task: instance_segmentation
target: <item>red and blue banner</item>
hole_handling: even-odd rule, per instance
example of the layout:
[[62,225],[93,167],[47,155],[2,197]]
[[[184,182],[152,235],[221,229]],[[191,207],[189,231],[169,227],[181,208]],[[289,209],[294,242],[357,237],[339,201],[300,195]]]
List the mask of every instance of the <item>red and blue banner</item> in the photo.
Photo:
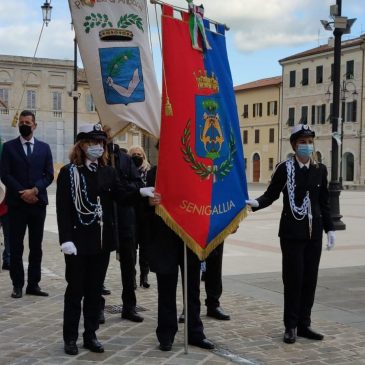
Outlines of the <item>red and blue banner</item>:
[[195,27],[200,33],[198,38],[199,44],[192,42],[196,36],[190,34],[192,13],[182,12],[182,19],[174,18],[172,7],[164,5],[162,18],[163,68],[162,117],[156,190],[162,195],[162,202],[155,210],[164,220],[202,260],[230,234],[236,229],[239,223],[247,214],[245,201],[248,197],[242,144],[232,79],[226,50],[224,25],[210,24],[204,19],[204,33],[199,27]]

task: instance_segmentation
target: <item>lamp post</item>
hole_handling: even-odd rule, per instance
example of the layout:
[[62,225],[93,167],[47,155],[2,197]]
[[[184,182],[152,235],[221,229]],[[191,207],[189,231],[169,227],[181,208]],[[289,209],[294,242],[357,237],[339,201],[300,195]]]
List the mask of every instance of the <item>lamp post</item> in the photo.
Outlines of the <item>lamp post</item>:
[[[339,181],[340,189],[343,190],[343,178],[342,174],[343,152],[343,142],[344,132],[345,112],[345,108],[343,104],[341,113],[341,117],[338,118],[338,120],[341,125],[340,136],[336,135],[336,139],[337,145],[340,145],[340,152],[339,157],[340,155],[339,170]],[[340,87],[340,99],[342,103],[344,103],[348,98],[347,92],[351,92],[348,87],[351,86],[352,90],[351,94],[353,100],[358,94],[356,88],[356,86],[354,82],[350,80],[342,80]],[[331,99],[330,84],[325,95],[327,96],[327,100],[330,101]]]
[[47,27],[48,25],[48,24],[51,20],[51,13],[52,11],[51,0],[45,0],[45,2],[41,7],[42,11],[43,21],[44,22]]
[[74,120],[73,127],[74,139],[74,143],[76,140],[77,132],[78,114],[77,116],[78,108],[78,90],[77,69],[77,43],[76,36],[75,34],[74,41],[74,89],[72,94],[73,96],[73,108]]
[[[73,72],[74,80],[73,85],[73,89],[69,95],[72,96],[73,100],[73,137],[74,143],[76,140],[77,133],[78,115],[78,100],[80,96],[78,92],[78,78],[77,57],[77,43],[76,34],[75,32],[74,41],[74,57]],[[74,30],[73,24],[71,21],[71,29]]]
[[332,134],[331,169],[331,180],[329,184],[329,195],[331,210],[331,214],[334,224],[335,230],[346,230],[346,225],[341,220],[339,199],[341,188],[338,178],[338,144],[336,137],[338,134],[338,122],[340,118],[339,114],[340,106],[340,95],[341,61],[341,41],[342,35],[350,33],[351,26],[355,21],[357,19],[349,19],[346,17],[341,16],[342,6],[342,0],[336,0],[336,4],[330,7],[330,14],[333,19],[333,22],[329,22],[325,20],[320,20],[326,30],[333,30],[334,40],[334,54],[333,77],[333,101],[332,124]]

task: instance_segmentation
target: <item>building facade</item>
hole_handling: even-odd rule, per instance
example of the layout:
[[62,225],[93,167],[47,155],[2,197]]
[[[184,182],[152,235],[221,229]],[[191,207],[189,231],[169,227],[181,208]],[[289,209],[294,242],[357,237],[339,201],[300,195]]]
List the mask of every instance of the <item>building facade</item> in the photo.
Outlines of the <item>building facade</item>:
[[[36,116],[37,128],[34,136],[44,141],[50,145],[56,168],[67,162],[69,152],[74,140],[74,101],[73,97],[74,83],[74,70],[73,61],[41,58],[0,55],[0,137],[4,141],[14,138],[19,135],[17,126],[12,126],[13,119],[18,110],[28,109],[34,112]],[[77,124],[92,123],[98,122],[99,118],[94,105],[90,89],[83,70],[78,70],[77,111]],[[150,140],[142,138],[142,133],[136,128],[132,128],[127,133],[117,136],[115,142],[122,147],[127,149],[132,145],[146,144]]]
[[[308,124],[315,130],[316,136],[315,146],[318,159],[327,165],[329,173],[331,169],[332,128],[333,68],[333,45],[330,40],[329,43],[304,52],[293,55],[279,61],[282,67],[282,103],[280,159],[285,159],[293,152],[289,142],[290,130],[293,125],[299,123]],[[342,42],[341,59],[341,66],[340,119],[338,123],[338,133],[335,137],[339,145],[339,176],[345,187],[365,184],[364,121],[364,83],[365,61],[365,35],[358,38]]]
[[279,155],[279,133],[281,84],[282,80],[280,76],[260,80],[237,86],[234,88],[239,117],[241,134],[244,150],[247,181],[266,183],[270,180],[273,170],[278,161]]

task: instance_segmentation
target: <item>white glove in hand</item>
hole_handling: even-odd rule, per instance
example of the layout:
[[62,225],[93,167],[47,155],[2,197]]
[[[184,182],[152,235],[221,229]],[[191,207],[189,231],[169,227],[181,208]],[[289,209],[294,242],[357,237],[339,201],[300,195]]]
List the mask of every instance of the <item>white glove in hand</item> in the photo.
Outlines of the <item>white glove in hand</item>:
[[335,245],[335,231],[328,231],[327,234],[327,250],[331,250]]
[[153,198],[154,196],[154,192],[155,188],[153,187],[143,187],[145,188],[140,188],[140,195],[143,197],[149,197]]
[[247,205],[251,206],[251,207],[255,208],[259,207],[259,204],[257,200],[255,199],[249,199],[245,201]]
[[69,255],[77,255],[77,249],[73,242],[69,241],[68,241],[61,244],[61,250],[64,254]]

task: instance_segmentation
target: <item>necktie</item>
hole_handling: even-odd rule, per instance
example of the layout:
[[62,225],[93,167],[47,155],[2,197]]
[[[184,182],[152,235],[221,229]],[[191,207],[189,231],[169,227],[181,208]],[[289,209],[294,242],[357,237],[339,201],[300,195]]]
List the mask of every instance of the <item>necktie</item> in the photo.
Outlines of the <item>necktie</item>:
[[98,166],[97,163],[92,162],[92,163],[89,164],[89,167],[90,171],[95,172],[96,172]]
[[32,155],[31,146],[31,142],[27,142],[25,143],[26,145],[26,151],[27,157],[30,157],[31,153]]

